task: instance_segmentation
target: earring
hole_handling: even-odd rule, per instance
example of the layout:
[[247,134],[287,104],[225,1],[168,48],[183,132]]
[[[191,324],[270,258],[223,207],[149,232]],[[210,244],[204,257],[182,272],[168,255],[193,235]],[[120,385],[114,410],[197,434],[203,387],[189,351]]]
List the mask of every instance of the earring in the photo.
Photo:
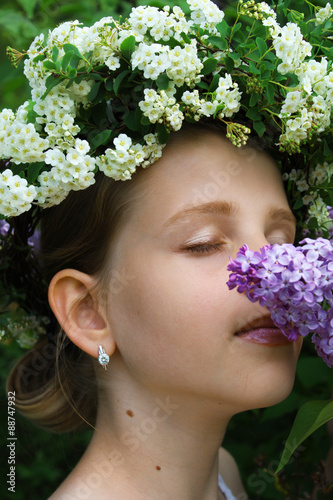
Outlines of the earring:
[[107,366],[109,362],[109,357],[105,352],[105,351],[102,346],[99,346],[99,351],[98,362],[103,366],[106,371],[107,367]]

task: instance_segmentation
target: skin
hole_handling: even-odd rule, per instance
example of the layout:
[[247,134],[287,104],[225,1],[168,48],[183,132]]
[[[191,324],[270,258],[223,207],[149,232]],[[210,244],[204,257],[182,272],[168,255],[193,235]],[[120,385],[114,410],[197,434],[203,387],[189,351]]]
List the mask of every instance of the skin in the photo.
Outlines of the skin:
[[[235,257],[239,248],[246,242],[253,251],[268,243],[293,243],[296,228],[291,219],[270,217],[272,206],[291,214],[277,167],[267,155],[250,148],[238,150],[220,135],[200,131],[200,135],[183,134],[169,143],[161,159],[138,176],[138,198],[112,249],[112,271],[124,277],[123,286],[114,290],[114,281],[105,279],[102,294],[92,290],[96,279],[74,270],[62,270],[51,282],[49,296],[51,306],[72,341],[96,358],[100,344],[111,357],[107,372],[98,366],[100,398],[96,431],[84,456],[72,473],[51,498],[59,499],[66,493],[80,499],[79,488],[88,487],[87,498],[183,500],[215,500],[223,497],[217,490],[218,452],[231,416],[244,410],[272,405],[284,399],[292,389],[301,341],[274,347],[258,345],[244,341],[234,334],[245,324],[268,314],[267,310],[227,287],[229,257]],[[178,223],[169,221],[177,213],[187,208],[218,201],[238,204],[235,213],[193,213]],[[224,476],[241,500],[246,499],[234,465]],[[91,473],[101,463],[112,464],[112,472],[95,480],[94,487]],[[72,307],[86,290],[90,293],[80,307]]]

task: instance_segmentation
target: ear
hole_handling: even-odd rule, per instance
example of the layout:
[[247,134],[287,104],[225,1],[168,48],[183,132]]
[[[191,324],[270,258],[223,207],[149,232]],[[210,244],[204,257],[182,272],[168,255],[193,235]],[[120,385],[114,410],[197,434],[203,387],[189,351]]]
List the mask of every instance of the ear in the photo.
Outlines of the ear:
[[96,284],[96,280],[92,277],[79,271],[72,269],[66,269],[57,273],[50,282],[48,295],[50,306],[60,325],[72,342],[82,350],[94,357],[98,359],[98,348],[100,344],[109,356],[114,352],[116,345],[113,337],[99,303],[97,299]]

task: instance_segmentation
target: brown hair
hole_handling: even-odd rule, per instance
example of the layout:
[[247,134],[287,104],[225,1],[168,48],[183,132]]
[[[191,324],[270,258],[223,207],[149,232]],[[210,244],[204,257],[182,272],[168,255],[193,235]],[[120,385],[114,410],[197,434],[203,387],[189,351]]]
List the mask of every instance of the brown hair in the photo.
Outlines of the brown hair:
[[[112,246],[118,232],[138,197],[137,191],[142,189],[141,177],[144,170],[140,168],[131,181],[114,181],[103,174],[98,174],[94,185],[82,191],[72,192],[60,205],[44,210],[41,223],[41,248],[40,255],[46,279],[48,283],[56,273],[65,268],[72,268],[93,276],[102,281],[107,261],[112,263]],[[46,338],[19,361],[10,373],[6,389],[16,392],[16,407],[24,415],[43,428],[57,432],[63,432],[73,430],[88,423],[94,426],[98,404],[98,391],[93,359],[73,344],[57,326],[53,335]],[[174,133],[170,141],[181,141],[187,138],[199,137],[202,132],[225,134],[223,128],[214,122],[201,122],[197,124],[184,124],[180,132]],[[144,180],[150,178],[145,174]]]
[[[47,283],[59,271],[66,268],[72,268],[96,277],[101,280],[107,260],[110,256],[109,250],[128,212],[133,205],[140,172],[130,181],[115,181],[101,174],[96,175],[96,183],[87,189],[71,193],[60,205],[44,210],[41,222],[40,258]],[[47,337],[20,359],[9,375],[7,386],[8,391],[15,391],[17,409],[25,416],[41,427],[57,432],[64,432],[76,429],[88,423],[94,426],[97,410],[97,390],[94,363],[91,357],[75,346],[57,326],[53,334]]]

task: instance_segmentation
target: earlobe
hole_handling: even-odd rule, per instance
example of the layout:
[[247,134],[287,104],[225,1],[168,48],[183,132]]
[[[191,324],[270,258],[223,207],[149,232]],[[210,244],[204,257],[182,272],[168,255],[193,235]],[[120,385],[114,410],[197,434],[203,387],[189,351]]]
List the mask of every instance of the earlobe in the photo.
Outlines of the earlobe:
[[102,345],[109,356],[114,352],[116,345],[103,313],[100,309],[95,288],[96,282],[94,278],[82,272],[72,269],[65,269],[56,274],[51,281],[48,294],[50,306],[62,328],[73,343],[93,357],[98,358],[98,346]]

